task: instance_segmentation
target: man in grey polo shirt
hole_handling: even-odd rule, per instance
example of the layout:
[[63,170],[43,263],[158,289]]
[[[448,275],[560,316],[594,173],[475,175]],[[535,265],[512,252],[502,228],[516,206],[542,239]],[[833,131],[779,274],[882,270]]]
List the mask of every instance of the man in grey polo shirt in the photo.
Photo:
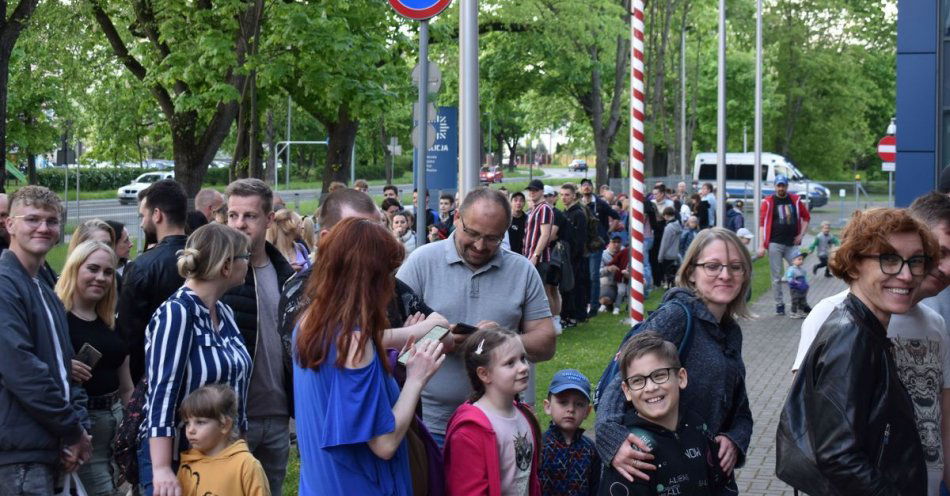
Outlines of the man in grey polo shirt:
[[[469,193],[462,202],[453,232],[447,239],[425,245],[413,251],[397,273],[397,278],[409,285],[432,308],[453,324],[460,322],[473,325],[490,321],[519,333],[529,358],[533,363],[548,360],[554,356],[556,339],[550,310],[538,272],[524,256],[499,248],[511,220],[511,207],[503,193],[487,188],[480,188]],[[441,368],[429,382],[422,395],[423,416],[427,427],[441,445],[447,423],[455,409],[464,402],[472,391],[461,358],[450,352]],[[527,399],[532,402],[533,388],[529,387]]]

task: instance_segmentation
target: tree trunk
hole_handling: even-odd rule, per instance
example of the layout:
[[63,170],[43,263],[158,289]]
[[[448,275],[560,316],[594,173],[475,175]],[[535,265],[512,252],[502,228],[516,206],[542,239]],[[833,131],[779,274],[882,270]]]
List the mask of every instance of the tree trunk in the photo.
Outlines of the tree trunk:
[[517,139],[512,139],[506,143],[508,147],[509,151],[509,170],[513,170],[516,166]]
[[37,179],[36,168],[36,156],[28,151],[27,155],[28,173],[28,183],[32,185],[36,185],[38,183]]
[[273,109],[268,109],[267,114],[267,140],[269,153],[268,153],[266,181],[274,185],[278,182],[277,171],[276,144],[276,132],[274,120],[274,114]]
[[348,108],[342,105],[338,111],[336,122],[322,122],[326,128],[329,136],[329,142],[323,176],[322,192],[326,193],[331,182],[336,181],[347,183],[349,178],[349,169],[352,152],[359,125],[358,121],[351,119]]
[[0,4],[0,163],[0,193],[4,193],[7,180],[6,163],[6,153],[7,149],[6,138],[7,106],[8,96],[9,64],[12,51],[19,36],[40,0],[20,0],[11,14],[7,17],[7,0],[3,0]]
[[393,184],[394,151],[389,149],[390,141],[386,131],[385,122],[383,121],[380,125],[380,141],[383,145],[383,158],[385,162],[385,181],[387,185]]

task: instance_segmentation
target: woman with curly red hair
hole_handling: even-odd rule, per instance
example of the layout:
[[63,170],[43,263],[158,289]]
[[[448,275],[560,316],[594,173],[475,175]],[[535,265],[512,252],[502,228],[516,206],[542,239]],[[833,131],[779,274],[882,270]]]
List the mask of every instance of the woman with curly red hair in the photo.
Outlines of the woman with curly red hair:
[[796,376],[782,413],[777,436],[777,476],[792,486],[809,494],[862,495],[872,494],[917,495],[927,494],[927,477],[924,455],[916,428],[913,403],[900,380],[886,331],[892,315],[906,313],[915,304],[915,291],[938,258],[938,246],[929,229],[904,210],[884,208],[855,213],[842,235],[842,243],[830,263],[831,271],[849,285],[850,293],[835,309],[821,327]]

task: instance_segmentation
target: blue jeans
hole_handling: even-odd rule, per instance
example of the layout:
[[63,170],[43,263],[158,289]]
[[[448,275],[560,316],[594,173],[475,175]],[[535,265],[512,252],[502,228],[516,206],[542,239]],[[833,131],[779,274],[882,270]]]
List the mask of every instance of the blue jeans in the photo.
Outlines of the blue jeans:
[[[140,491],[143,496],[153,496],[154,487],[153,486],[153,469],[150,454],[150,447],[149,438],[145,438],[139,445],[138,453],[139,475],[139,483]],[[178,466],[178,462],[173,459],[171,466],[173,472],[177,474]]]
[[147,438],[140,442],[138,452],[138,461],[139,481],[140,491],[143,496],[153,496],[153,489],[152,480],[153,476],[150,455],[149,439]]
[[652,286],[653,279],[652,270],[650,263],[649,255],[654,243],[654,237],[644,238],[643,258],[644,270],[643,269],[644,283],[644,299],[649,295],[649,290]]
[[248,430],[246,437],[249,449],[254,456],[261,464],[267,477],[272,495],[281,495],[286,472],[290,446],[289,417],[278,417],[264,417],[248,419]]
[[430,432],[431,436],[437,445],[440,449],[444,449],[445,439],[445,435],[443,434],[438,434],[434,432]]
[[115,486],[113,478],[112,455],[112,443],[116,429],[122,418],[122,408],[119,402],[116,402],[111,409],[105,410],[96,409],[88,411],[91,423],[91,428],[89,433],[92,437],[92,454],[90,459],[80,467],[78,474],[85,490],[89,496],[112,496],[115,492]]
[[54,489],[53,474],[53,466],[36,463],[20,463],[0,466],[0,493],[4,496],[25,496],[53,494]]
[[600,290],[600,286],[599,282],[600,278],[600,267],[602,262],[603,252],[602,250],[597,250],[593,253],[590,253],[589,258],[590,302],[592,311],[597,309],[599,304]]

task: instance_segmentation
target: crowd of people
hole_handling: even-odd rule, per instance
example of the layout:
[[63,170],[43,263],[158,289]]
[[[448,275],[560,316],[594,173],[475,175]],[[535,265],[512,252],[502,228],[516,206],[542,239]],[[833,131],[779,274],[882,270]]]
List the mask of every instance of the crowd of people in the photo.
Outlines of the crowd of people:
[[[0,201],[0,342],[7,352],[0,368],[0,494],[51,494],[68,479],[92,495],[116,495],[124,482],[141,495],[282,494],[285,485],[299,485],[299,494],[600,495],[737,494],[734,472],[747,458],[753,427],[742,356],[742,318],[747,320],[753,258],[769,254],[774,284],[789,286],[794,316],[806,314],[794,381],[778,433],[778,476],[810,494],[939,494],[950,430],[950,344],[945,324],[950,266],[950,197],[937,192],[918,199],[910,209],[877,209],[856,214],[839,238],[824,224],[809,249],[801,248],[810,217],[799,197],[780,189],[762,202],[762,244],[754,247],[740,205],[717,205],[711,184],[690,195],[687,185],[655,185],[644,208],[647,285],[666,290],[660,307],[628,334],[616,355],[617,374],[603,377],[600,392],[576,369],[557,371],[542,398],[536,398],[534,364],[553,358],[558,334],[602,312],[619,313],[630,277],[628,198],[585,180],[553,187],[535,179],[516,193],[481,187],[461,198],[441,194],[436,210],[417,202],[403,208],[397,187],[387,185],[379,206],[367,193],[366,181],[331,187],[312,217],[293,212],[259,179],[239,179],[220,192],[202,189],[190,210],[184,189],[172,180],[157,181],[138,196],[146,250],[131,261],[127,227],[114,221],[86,220],[72,233],[61,275],[45,259],[59,240],[62,201],[45,187],[27,186]],[[817,250],[821,268],[849,284],[849,290],[809,308],[804,254]],[[300,457],[300,481],[286,481],[293,417]],[[425,244],[416,244],[414,215],[426,215]],[[580,428],[598,400],[594,440]],[[542,409],[552,420],[544,431],[534,412]],[[715,226],[716,208],[726,209],[726,226]]]

